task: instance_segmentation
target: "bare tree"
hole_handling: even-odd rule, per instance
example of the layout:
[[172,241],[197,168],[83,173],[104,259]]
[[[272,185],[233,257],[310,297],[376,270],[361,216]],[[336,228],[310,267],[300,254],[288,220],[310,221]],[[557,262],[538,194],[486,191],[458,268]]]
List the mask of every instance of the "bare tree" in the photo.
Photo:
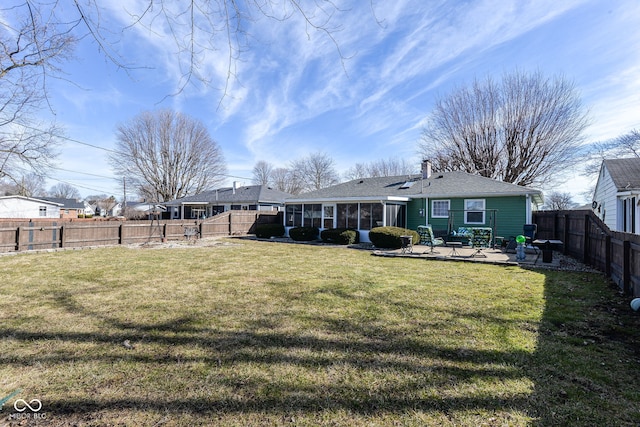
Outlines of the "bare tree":
[[273,166],[268,162],[260,160],[256,163],[253,168],[253,183],[257,185],[270,185],[272,181]]
[[335,168],[333,159],[326,154],[321,152],[317,152],[311,154],[306,157],[293,161],[291,164],[290,170],[294,173],[297,180],[301,183],[302,191],[310,191],[320,189],[335,184],[339,182],[339,176]]
[[296,195],[300,193],[302,189],[301,183],[297,177],[297,176],[292,170],[285,168],[276,168],[272,170],[271,175],[272,182],[271,183],[275,189],[281,191],[286,192],[290,194]]
[[636,158],[640,157],[640,130],[634,129],[626,133],[621,135],[613,139],[607,141],[594,143],[590,145],[585,155],[586,159],[584,168],[583,175],[587,177],[592,177],[597,176],[603,160],[607,159],[622,158]]
[[223,182],[226,171],[226,165],[223,154],[219,146],[211,137],[202,123],[183,114],[167,110],[161,110],[153,112],[143,112],[129,122],[118,127],[116,145],[118,153],[109,157],[117,175],[124,177],[138,191],[139,195],[150,201],[165,202],[212,189]]
[[423,157],[432,161],[435,171],[460,170],[520,185],[542,184],[556,177],[576,157],[588,120],[574,85],[560,77],[548,78],[537,72],[530,75],[518,71],[505,75],[499,83],[489,78],[483,81],[475,80],[471,86],[458,88],[447,96],[438,100],[424,129],[419,149]]
[[413,165],[404,159],[392,158],[387,159],[382,159],[366,163],[356,163],[356,165],[347,170],[344,176],[347,180],[371,177],[381,177],[392,176],[409,175],[415,172]]
[[53,124],[47,124],[35,119],[36,114],[45,106],[49,106],[46,83],[48,78],[58,78],[61,74],[60,65],[69,59],[75,44],[75,39],[71,34],[74,25],[58,18],[53,10],[45,14],[31,1],[5,9],[0,9],[0,14],[14,13],[13,19],[0,19],[0,178],[7,178],[18,184],[23,174],[30,170],[41,173],[50,165],[50,161],[55,157],[55,147],[61,130]]
[[640,157],[640,130],[634,129],[633,130],[616,138],[614,142],[614,146],[611,148],[614,150],[613,155],[616,157]]
[[44,184],[45,180],[43,176],[36,173],[29,173],[17,178],[15,177],[9,180],[4,180],[0,185],[3,195],[18,195],[28,197],[34,197],[45,196],[46,192],[44,188]]
[[549,194],[545,197],[545,209],[550,210],[567,210],[573,208],[576,204],[573,202],[571,193],[554,191]]
[[80,193],[78,189],[71,184],[63,183],[58,183],[51,187],[49,191],[49,196],[57,198],[76,199],[80,199]]

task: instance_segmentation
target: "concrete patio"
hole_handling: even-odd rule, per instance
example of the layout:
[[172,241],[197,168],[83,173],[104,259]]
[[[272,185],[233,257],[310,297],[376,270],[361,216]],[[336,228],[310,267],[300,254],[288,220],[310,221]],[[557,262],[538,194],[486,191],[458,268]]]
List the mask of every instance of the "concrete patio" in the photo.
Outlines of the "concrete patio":
[[399,249],[393,250],[374,250],[372,255],[387,257],[400,257],[430,259],[452,261],[485,263],[505,265],[516,265],[533,267],[562,268],[564,257],[558,252],[554,251],[551,262],[543,262],[543,258],[541,250],[536,253],[533,249],[526,249],[526,258],[522,261],[516,260],[516,255],[513,251],[505,252],[500,249],[487,248],[477,249],[466,246],[453,248],[451,247],[440,246],[433,248],[433,253],[430,246],[417,245],[413,245],[412,251]]

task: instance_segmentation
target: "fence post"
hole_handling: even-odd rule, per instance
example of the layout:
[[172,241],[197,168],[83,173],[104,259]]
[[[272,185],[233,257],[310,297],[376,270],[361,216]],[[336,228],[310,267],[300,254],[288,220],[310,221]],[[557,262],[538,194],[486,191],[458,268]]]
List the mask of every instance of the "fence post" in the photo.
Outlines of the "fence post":
[[17,226],[16,231],[16,251],[20,251],[20,236],[21,238],[20,230],[20,226]]
[[565,255],[568,253],[569,239],[570,235],[569,231],[570,223],[570,215],[565,213],[564,218],[564,228],[563,243],[564,241],[563,248],[563,252]]
[[611,240],[611,236],[607,234],[605,237],[605,273],[606,277],[611,277],[611,259],[612,255]]
[[65,233],[64,231],[65,227],[66,226],[62,225],[60,227],[60,248],[64,248],[65,246]]
[[119,226],[118,235],[118,243],[119,245],[123,245],[124,236],[123,235],[123,229],[124,223],[121,222]]
[[623,243],[623,291],[625,295],[632,295],[631,282],[631,261],[631,256],[630,258],[631,250],[631,242],[628,240],[624,240]]
[[584,215],[584,221],[583,244],[583,262],[588,265],[591,265],[590,260],[590,252],[589,254],[590,249],[589,228],[590,228],[589,217],[588,215]]

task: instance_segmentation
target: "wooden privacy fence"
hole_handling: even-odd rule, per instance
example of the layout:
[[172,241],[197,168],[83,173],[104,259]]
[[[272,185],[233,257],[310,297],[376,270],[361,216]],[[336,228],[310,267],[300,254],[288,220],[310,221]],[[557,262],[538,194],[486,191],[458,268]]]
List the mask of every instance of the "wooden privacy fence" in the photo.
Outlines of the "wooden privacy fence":
[[592,211],[586,210],[578,211],[545,211],[533,213],[533,222],[537,224],[537,236],[541,239],[558,239],[563,241],[563,252],[598,270],[602,271],[616,283],[624,294],[630,296],[640,296],[640,235],[611,231]]
[[195,230],[195,237],[208,237],[246,235],[254,233],[256,224],[282,223],[282,216],[279,212],[259,211],[229,211],[204,220],[95,221],[90,222],[57,220],[20,222],[20,221],[0,222],[0,252],[10,252],[62,248],[79,248],[84,247],[129,244],[186,239],[186,229]]

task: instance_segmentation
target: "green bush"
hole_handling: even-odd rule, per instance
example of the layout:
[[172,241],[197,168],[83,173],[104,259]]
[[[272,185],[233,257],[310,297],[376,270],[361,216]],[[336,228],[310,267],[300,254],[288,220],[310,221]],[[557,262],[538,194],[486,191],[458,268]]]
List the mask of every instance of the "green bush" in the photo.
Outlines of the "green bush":
[[402,247],[402,241],[401,236],[407,235],[412,236],[412,242],[416,245],[419,241],[419,234],[415,231],[403,228],[387,226],[388,227],[376,227],[369,231],[369,238],[372,244],[379,248],[385,248],[396,249]]
[[318,239],[319,231],[318,227],[294,227],[289,230],[289,235],[293,240],[298,241],[312,241]]
[[264,238],[279,237],[285,235],[285,227],[281,224],[257,224],[255,231],[256,237],[260,238]]
[[320,236],[323,242],[344,245],[354,244],[359,242],[359,233],[356,229],[338,228],[334,228],[332,229],[326,229],[321,232]]

